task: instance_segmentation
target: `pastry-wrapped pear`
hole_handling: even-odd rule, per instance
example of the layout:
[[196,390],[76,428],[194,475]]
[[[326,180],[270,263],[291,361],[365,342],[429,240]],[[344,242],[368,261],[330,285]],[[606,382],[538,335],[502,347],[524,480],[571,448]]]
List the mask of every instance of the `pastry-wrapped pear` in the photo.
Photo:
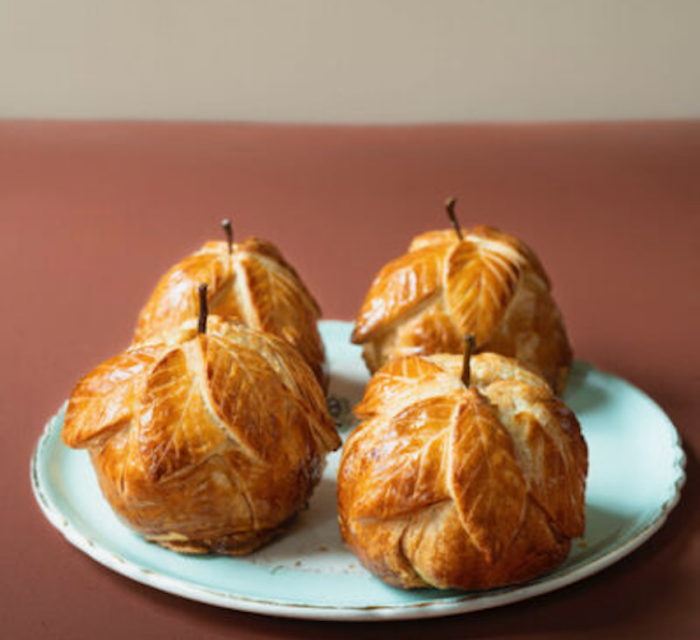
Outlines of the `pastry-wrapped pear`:
[[153,340],[197,315],[196,285],[205,282],[208,286],[208,303],[211,314],[242,323],[251,328],[270,333],[284,340],[298,350],[323,386],[327,383],[324,371],[325,355],[317,324],[322,312],[317,303],[296,272],[272,243],[253,237],[239,243],[209,241],[198,251],[173,266],[161,279],[139,316],[135,338],[136,343]]
[[158,340],[133,346],[95,369],[78,383],[70,398],[62,434],[67,446],[88,449],[103,493],[115,512],[130,526],[151,541],[181,552],[239,554],[250,552],[274,536],[306,504],[321,475],[326,454],[341,444],[325,405],[323,394],[308,366],[294,348],[280,339],[212,316],[197,328],[195,322],[159,336]]
[[549,279],[535,254],[523,243],[512,236],[484,226],[462,231],[457,225],[456,229],[423,233],[412,241],[408,253],[390,262],[379,272],[371,286],[357,319],[352,340],[364,347],[363,356],[370,371],[374,372],[390,359],[411,355],[442,353],[463,353],[465,333],[475,335],[477,351],[494,352],[516,358],[542,375],[557,393],[563,392],[573,356],[561,314],[551,294]]
[[424,587],[471,589],[488,589],[530,579],[560,564],[569,553],[571,539],[584,533],[584,501],[588,450],[573,412],[554,396],[547,383],[512,359],[485,352],[472,358],[470,381],[462,376],[463,357],[454,355],[414,356],[391,361],[375,374],[355,412],[363,420],[344,445],[338,480],[339,522],[344,539],[366,568],[391,585],[409,589]]

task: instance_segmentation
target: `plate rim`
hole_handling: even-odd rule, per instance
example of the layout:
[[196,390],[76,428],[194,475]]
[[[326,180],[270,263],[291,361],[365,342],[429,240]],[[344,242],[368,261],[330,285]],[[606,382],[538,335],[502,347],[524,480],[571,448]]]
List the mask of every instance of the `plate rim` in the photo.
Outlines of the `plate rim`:
[[[38,471],[42,452],[48,444],[67,405],[67,400],[46,423],[33,450],[30,463],[30,477],[33,494],[44,515],[69,543],[102,565],[128,578],[165,592],[207,604],[234,610],[286,618],[345,621],[378,621],[441,617],[488,609],[525,600],[557,590],[596,574],[635,551],[661,528],[680,499],[682,489],[686,481],[686,457],[679,432],[662,407],[643,390],[621,377],[602,370],[583,360],[578,361],[604,375],[614,379],[638,393],[658,410],[671,436],[671,446],[674,453],[673,463],[674,479],[672,486],[673,494],[658,507],[658,511],[648,523],[620,545],[588,563],[554,577],[546,575],[532,581],[485,592],[470,592],[462,596],[453,596],[448,599],[388,605],[341,606],[316,604],[288,603],[230,593],[193,584],[138,565],[100,546],[75,527],[45,493]],[[319,325],[338,325],[351,326],[352,322],[339,320],[322,320]]]

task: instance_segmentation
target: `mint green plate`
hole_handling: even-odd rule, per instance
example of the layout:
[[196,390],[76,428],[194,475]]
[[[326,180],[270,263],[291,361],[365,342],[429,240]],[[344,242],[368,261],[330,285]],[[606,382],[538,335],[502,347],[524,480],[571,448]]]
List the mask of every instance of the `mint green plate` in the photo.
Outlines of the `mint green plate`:
[[[684,479],[684,455],[676,430],[666,415],[649,397],[625,381],[580,361],[575,364],[565,399],[580,419],[589,448],[590,468],[587,492],[587,522],[585,538],[574,541],[568,561],[552,572],[522,585],[482,592],[401,591],[385,585],[362,568],[354,556],[344,547],[338,530],[335,500],[335,479],[339,454],[334,452],[308,510],[302,513],[286,536],[244,558],[183,556],[148,543],[119,522],[100,494],[87,453],[66,448],[59,439],[66,407],[49,421],[33,455],[31,475],[35,496],[48,519],[71,543],[102,564],[137,581],[180,596],[228,608],[284,617],[342,620],[406,619],[449,615],[504,605],[558,589],[602,570],[636,549],[661,526],[677,502]],[[329,407],[345,436],[352,425],[350,409],[361,396],[368,377],[358,348],[349,343],[351,323],[328,320],[320,324],[332,374]]]

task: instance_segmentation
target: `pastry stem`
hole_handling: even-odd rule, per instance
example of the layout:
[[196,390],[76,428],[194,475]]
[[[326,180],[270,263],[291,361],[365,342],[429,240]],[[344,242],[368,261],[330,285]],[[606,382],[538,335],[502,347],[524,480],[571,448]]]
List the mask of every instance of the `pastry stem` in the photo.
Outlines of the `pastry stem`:
[[465,337],[465,350],[462,374],[462,382],[466,387],[470,387],[470,361],[475,345],[475,339],[473,334],[467,334]]
[[199,302],[198,334],[205,334],[207,327],[208,312],[207,291],[208,287],[206,283],[203,283],[198,286]]
[[233,238],[233,232],[232,225],[230,219],[226,218],[227,219],[222,220],[221,224],[226,234],[229,254],[233,253],[232,252]]
[[457,200],[455,197],[451,197],[446,200],[445,205],[446,210],[455,230],[457,236],[460,241],[464,240],[461,228],[456,216],[455,209],[456,204]]

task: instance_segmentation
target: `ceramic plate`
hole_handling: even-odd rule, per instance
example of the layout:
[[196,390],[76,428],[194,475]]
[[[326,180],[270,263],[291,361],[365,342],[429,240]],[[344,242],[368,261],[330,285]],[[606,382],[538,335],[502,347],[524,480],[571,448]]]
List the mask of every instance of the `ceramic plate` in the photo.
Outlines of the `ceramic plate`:
[[[533,581],[513,587],[480,592],[422,590],[406,592],[389,587],[369,574],[343,545],[337,526],[335,482],[339,453],[331,455],[323,480],[313,496],[309,509],[301,513],[287,536],[244,558],[182,556],[146,542],[118,521],[101,495],[86,452],[69,450],[60,440],[65,406],[47,425],[32,459],[32,484],[39,503],[47,518],[71,543],[102,564],[137,581],[180,596],[228,608],[285,617],[343,620],[405,619],[450,615],[503,605],[546,593],[590,576],[627,555],[649,538],[662,524],[678,500],[684,477],[684,456],[677,433],[669,419],[649,397],[625,381],[578,360],[573,370],[565,399],[579,417],[589,447],[590,469],[587,491],[586,535],[574,542],[568,560],[556,570]],[[350,323],[329,320],[321,325],[331,371],[329,408],[345,437],[352,427],[351,408],[360,397],[368,377],[358,348],[349,343]]]

